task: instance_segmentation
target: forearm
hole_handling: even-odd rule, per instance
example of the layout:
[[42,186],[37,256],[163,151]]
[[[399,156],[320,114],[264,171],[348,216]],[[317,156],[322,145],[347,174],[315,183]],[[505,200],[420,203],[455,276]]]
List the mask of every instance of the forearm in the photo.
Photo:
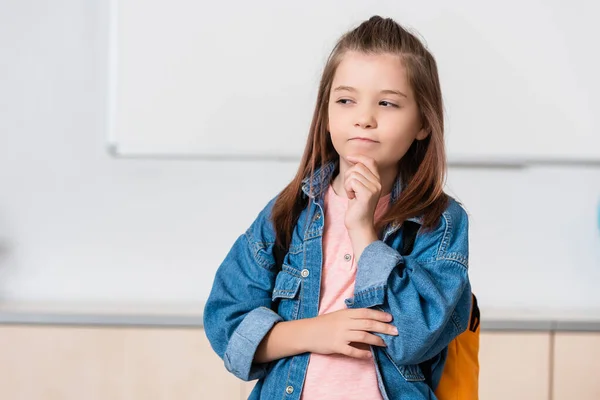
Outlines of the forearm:
[[311,319],[302,319],[300,320],[277,322],[261,342],[255,354],[254,362],[259,363],[267,363],[271,361],[304,353],[310,351],[309,345],[310,341],[309,335],[311,328]]

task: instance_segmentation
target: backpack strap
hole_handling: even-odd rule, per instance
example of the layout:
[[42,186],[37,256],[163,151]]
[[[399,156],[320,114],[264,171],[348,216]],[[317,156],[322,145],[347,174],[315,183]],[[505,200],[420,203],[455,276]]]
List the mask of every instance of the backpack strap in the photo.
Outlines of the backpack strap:
[[276,271],[280,271],[282,268],[283,260],[288,251],[289,250],[285,248],[278,243],[275,243],[275,244],[273,248],[273,253],[275,261]]
[[480,308],[479,310],[477,299],[475,295],[473,293],[472,298],[472,306],[470,319],[469,326],[469,330],[472,332],[476,332],[479,327],[480,321]]
[[418,223],[411,221],[404,221],[402,229],[402,244],[401,255],[404,256],[410,255],[413,249],[415,240],[420,226]]

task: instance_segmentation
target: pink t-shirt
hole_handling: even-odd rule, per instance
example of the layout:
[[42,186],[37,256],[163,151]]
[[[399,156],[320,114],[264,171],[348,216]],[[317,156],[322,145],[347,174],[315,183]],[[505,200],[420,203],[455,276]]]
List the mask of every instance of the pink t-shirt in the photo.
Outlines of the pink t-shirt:
[[[347,209],[349,200],[336,194],[330,184],[324,199],[325,213],[325,222],[323,240],[323,266],[321,284],[321,293],[319,307],[319,315],[329,313],[346,308],[344,300],[353,296],[356,273],[356,264],[350,239],[344,223],[345,213]],[[370,359],[365,360],[352,358],[344,355],[324,355],[312,353],[310,358],[302,395],[302,400],[322,400],[382,399],[378,386],[374,361]],[[390,194],[380,198],[375,213],[375,220],[381,218],[389,205]]]

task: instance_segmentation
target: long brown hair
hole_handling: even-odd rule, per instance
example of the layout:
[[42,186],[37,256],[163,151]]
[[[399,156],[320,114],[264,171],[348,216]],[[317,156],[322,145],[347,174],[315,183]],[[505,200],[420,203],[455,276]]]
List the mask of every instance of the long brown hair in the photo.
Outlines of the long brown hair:
[[347,50],[371,54],[394,54],[401,57],[418,106],[423,126],[429,133],[426,139],[414,142],[398,164],[398,170],[403,186],[401,194],[378,223],[377,230],[390,223],[400,224],[408,218],[423,215],[425,228],[433,228],[447,205],[448,198],[443,189],[446,172],[446,159],[444,141],[443,103],[436,62],[433,56],[416,37],[392,19],[373,16],[340,38],[329,56],[323,71],[307,142],[296,176],[280,194],[275,202],[272,213],[272,219],[277,235],[277,243],[286,248],[289,244],[294,226],[305,205],[302,201],[302,182],[305,177],[311,177],[318,168],[331,161],[337,161],[339,156],[334,148],[327,130],[328,122],[328,101],[335,72]]

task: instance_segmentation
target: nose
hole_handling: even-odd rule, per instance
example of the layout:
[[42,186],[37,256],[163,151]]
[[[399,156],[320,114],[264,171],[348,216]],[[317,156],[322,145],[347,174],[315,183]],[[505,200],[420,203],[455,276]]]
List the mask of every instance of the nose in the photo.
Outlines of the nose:
[[366,129],[373,129],[377,127],[377,123],[374,114],[370,109],[371,108],[367,108],[360,111],[362,112],[356,117],[355,127]]

